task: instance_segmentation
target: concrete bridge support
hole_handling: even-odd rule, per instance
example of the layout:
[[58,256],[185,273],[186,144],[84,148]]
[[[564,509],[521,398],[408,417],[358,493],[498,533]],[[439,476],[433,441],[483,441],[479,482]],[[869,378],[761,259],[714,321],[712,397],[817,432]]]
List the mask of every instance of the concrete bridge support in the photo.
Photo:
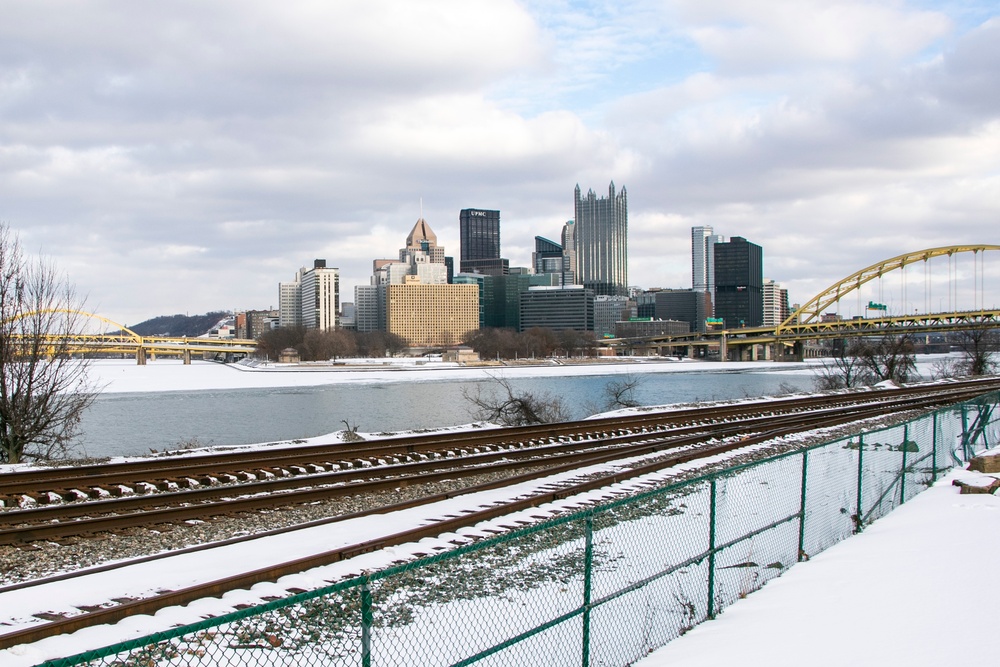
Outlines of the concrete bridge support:
[[191,365],[191,352],[188,348],[183,351],[183,365]]
[[140,347],[136,349],[136,357],[137,365],[146,365],[147,359],[146,352],[145,348]]

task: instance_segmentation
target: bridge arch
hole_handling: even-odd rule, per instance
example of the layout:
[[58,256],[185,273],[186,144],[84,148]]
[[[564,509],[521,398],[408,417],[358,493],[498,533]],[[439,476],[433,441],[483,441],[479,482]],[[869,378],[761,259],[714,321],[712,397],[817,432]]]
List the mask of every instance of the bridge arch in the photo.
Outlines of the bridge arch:
[[903,254],[882,261],[860,270],[837,282],[813,297],[775,328],[779,335],[783,330],[796,323],[809,323],[816,319],[831,305],[839,301],[847,295],[858,290],[867,283],[895,270],[902,270],[907,266],[921,261],[926,262],[934,257],[947,256],[963,253],[979,253],[991,250],[1000,250],[1000,245],[979,244],[975,245],[960,245],[932,248]]
[[19,314],[15,319],[23,319],[33,315],[48,314],[64,314],[78,316],[99,321],[109,325],[114,328],[127,335],[122,336],[123,340],[130,340],[138,343],[142,343],[143,337],[127,327],[108,318],[92,313],[76,309],[56,308],[50,309],[42,309]]

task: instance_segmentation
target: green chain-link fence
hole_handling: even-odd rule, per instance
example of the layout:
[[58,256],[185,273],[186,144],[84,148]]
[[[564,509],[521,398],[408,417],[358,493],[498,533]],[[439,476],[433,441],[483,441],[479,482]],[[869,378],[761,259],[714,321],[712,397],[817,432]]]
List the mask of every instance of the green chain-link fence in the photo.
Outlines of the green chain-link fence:
[[605,503],[358,578],[114,646],[44,663],[46,667],[94,666],[137,667],[208,665],[237,666],[332,666],[529,665],[605,666],[630,664],[774,578],[794,564],[859,531],[934,482],[940,473],[997,442],[998,426],[994,416],[1000,393],[937,411],[902,424],[806,448]]

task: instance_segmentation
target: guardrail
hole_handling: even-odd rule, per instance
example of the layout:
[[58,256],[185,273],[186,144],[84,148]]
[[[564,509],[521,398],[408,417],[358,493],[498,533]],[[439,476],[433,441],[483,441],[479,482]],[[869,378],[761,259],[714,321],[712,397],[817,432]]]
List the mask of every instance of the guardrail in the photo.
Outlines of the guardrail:
[[363,667],[393,665],[628,665],[758,588],[795,564],[858,532],[934,482],[940,473],[997,442],[1000,425],[995,417],[1000,391],[890,427],[866,432],[722,470],[571,513],[435,555],[158,634],[44,663],[45,667],[97,666],[148,667],[163,665],[359,665]]

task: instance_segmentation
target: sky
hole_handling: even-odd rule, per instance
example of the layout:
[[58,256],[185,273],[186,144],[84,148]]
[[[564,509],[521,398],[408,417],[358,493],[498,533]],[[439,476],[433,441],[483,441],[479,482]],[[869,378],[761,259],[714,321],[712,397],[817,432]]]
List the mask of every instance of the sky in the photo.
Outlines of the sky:
[[[372,259],[395,256],[418,217],[425,217],[449,255],[458,256],[458,211],[471,207],[501,210],[501,253],[515,266],[530,265],[535,234],[557,240],[564,222],[573,217],[573,187],[606,195],[611,182],[629,193],[629,284],[645,287],[691,287],[690,227],[708,224],[725,237],[742,236],[764,248],[764,274],[788,288],[791,302],[802,302],[858,269],[905,252],[956,244],[1000,243],[1000,9],[989,1],[732,0],[624,0],[617,2],[470,0],[291,2],[240,1],[135,3],[122,1],[0,0],[0,221],[18,233],[25,250],[50,260],[86,299],[87,310],[126,325],[167,314],[277,307],[278,285],[319,257],[341,270],[342,301],[352,301],[354,285],[369,283]],[[1000,252],[984,271],[1000,277]]]

